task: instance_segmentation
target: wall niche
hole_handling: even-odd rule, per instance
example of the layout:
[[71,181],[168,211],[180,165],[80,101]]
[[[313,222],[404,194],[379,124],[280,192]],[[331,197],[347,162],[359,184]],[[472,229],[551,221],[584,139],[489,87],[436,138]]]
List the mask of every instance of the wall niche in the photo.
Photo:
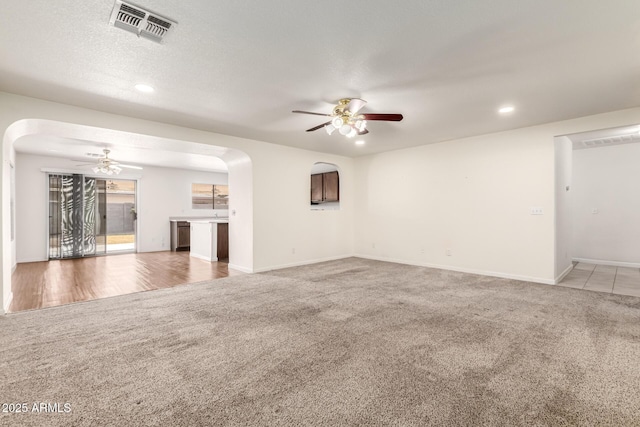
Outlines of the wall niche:
[[310,202],[311,210],[338,210],[340,207],[340,179],[338,167],[334,164],[329,163],[317,162],[311,167],[310,186]]

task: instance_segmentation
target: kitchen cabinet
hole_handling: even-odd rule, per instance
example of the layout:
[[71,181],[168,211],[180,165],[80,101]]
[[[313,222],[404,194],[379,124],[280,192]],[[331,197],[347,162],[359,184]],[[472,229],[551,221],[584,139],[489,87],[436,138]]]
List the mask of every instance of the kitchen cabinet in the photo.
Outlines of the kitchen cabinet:
[[339,201],[339,180],[338,171],[323,173],[323,200],[326,202],[332,202]]
[[171,227],[171,251],[181,251],[190,249],[190,226],[189,221],[177,221],[174,220],[170,221]]
[[228,229],[229,231],[228,223],[217,223],[217,254],[218,260],[227,260],[229,256],[229,236]]
[[311,203],[335,202],[339,201],[339,176],[337,171],[311,175]]
[[323,174],[315,174],[311,176],[311,203],[319,203],[323,201]]

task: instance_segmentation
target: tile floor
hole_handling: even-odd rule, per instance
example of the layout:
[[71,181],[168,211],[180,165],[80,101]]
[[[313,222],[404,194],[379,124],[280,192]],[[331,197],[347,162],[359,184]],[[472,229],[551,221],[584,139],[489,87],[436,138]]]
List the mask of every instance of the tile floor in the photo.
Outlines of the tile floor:
[[572,271],[557,285],[562,286],[623,295],[640,296],[640,268],[635,268],[621,267],[581,263],[576,263]]

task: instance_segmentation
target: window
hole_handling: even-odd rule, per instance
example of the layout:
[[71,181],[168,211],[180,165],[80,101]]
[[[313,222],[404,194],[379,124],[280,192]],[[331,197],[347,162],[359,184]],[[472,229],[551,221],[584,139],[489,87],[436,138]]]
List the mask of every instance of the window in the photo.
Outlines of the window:
[[192,209],[228,209],[229,194],[228,189],[228,185],[210,184],[200,184],[194,183],[192,186]]

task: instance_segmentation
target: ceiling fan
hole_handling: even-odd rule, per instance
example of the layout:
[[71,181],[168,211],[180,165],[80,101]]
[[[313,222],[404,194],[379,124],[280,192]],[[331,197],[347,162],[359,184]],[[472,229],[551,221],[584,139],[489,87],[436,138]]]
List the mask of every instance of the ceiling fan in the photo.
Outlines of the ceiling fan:
[[308,132],[314,131],[324,127],[328,134],[330,135],[337,129],[339,133],[345,136],[350,137],[366,134],[370,132],[366,129],[367,121],[400,121],[404,118],[402,114],[358,113],[366,105],[367,101],[357,98],[345,98],[339,100],[337,105],[333,109],[331,114],[320,113],[297,110],[291,111],[294,113],[308,114],[331,117],[332,119],[324,123],[306,130]]
[[87,156],[92,157],[97,157],[97,163],[91,163],[76,165],[79,166],[92,166],[93,173],[103,173],[109,175],[117,175],[121,172],[122,168],[135,169],[142,169],[142,167],[122,164],[109,158],[109,153],[112,152],[108,149],[103,149],[104,156],[97,154],[91,153],[87,153]]

